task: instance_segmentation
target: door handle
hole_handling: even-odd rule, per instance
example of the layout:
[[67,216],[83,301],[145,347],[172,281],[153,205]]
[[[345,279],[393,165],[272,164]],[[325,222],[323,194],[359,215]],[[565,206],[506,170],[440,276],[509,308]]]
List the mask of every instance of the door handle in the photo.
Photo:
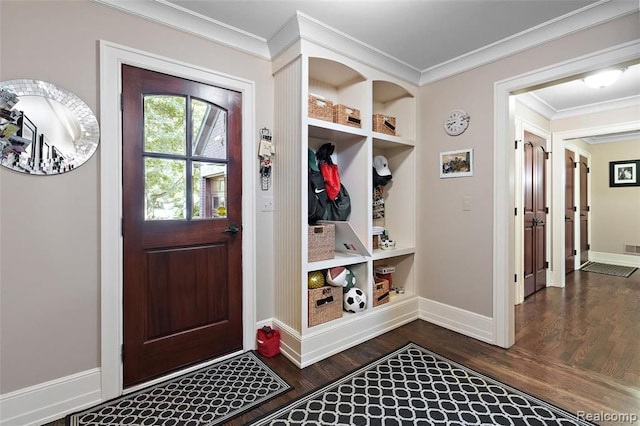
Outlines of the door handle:
[[237,224],[233,223],[231,223],[228,228],[221,232],[228,233],[229,233],[233,236],[235,236],[239,231]]

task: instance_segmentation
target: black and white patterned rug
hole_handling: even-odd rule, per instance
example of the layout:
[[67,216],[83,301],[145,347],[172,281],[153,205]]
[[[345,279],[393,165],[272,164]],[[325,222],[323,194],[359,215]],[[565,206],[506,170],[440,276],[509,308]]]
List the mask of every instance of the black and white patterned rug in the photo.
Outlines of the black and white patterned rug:
[[592,425],[567,412],[431,352],[415,344],[411,343],[382,358],[255,421],[250,425],[461,425]]
[[84,411],[67,416],[65,425],[74,426],[106,426],[125,425],[146,426],[150,425],[177,426],[207,426],[218,425],[251,409],[291,389],[290,385],[281,378],[258,358],[254,352],[247,352],[242,354],[149,388],[141,390],[102,404]]
[[628,278],[632,274],[639,268],[635,267],[631,267],[599,263],[595,262],[590,262],[581,268],[582,271],[592,272],[602,274],[623,277]]

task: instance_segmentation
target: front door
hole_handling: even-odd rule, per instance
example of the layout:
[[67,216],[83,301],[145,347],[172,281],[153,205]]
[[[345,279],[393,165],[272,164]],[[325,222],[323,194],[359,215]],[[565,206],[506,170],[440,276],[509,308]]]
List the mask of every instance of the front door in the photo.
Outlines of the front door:
[[573,272],[575,268],[575,257],[576,253],[575,244],[575,192],[575,154],[569,150],[565,150],[565,275]]
[[524,277],[524,298],[545,287],[546,287],[546,271],[547,267],[546,250],[546,165],[547,154],[544,147],[546,142],[544,139],[529,132],[525,132],[524,155]]
[[125,388],[181,368],[242,349],[242,283],[241,198],[242,194],[241,133],[241,93],[138,68],[122,65],[123,95],[123,229],[124,251],[123,291],[124,381]]
[[579,166],[580,178],[580,264],[582,265],[588,262],[589,247],[588,238],[588,220],[589,214],[588,185],[588,176],[589,170],[587,157],[580,156]]

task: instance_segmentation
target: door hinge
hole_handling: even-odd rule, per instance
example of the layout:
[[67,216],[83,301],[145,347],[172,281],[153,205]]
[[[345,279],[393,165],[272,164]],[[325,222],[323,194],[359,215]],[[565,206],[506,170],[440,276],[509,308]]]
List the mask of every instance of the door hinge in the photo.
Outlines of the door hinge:
[[517,216],[517,208],[514,208],[514,215]]
[[573,253],[573,255],[577,255],[577,250],[574,250]]
[[517,274],[514,274],[514,283],[517,283],[518,282],[517,278]]
[[573,206],[573,211],[576,212],[577,210],[576,206]]
[[590,244],[587,244],[587,250],[590,250]]
[[549,214],[549,207],[545,207],[545,214]]
[[590,211],[590,206],[587,206],[586,211],[590,212],[588,211]]
[[590,167],[587,167],[587,173],[590,173]]
[[549,262],[547,261],[545,261],[544,266],[545,269],[548,269],[549,267]]
[[518,150],[517,149],[518,140],[515,140],[514,143],[514,149]]
[[578,164],[578,162],[574,162],[574,168],[577,168]]

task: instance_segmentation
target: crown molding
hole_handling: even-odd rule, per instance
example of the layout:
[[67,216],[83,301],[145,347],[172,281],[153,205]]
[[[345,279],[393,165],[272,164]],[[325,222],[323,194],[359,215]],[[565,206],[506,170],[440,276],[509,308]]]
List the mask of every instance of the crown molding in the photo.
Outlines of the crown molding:
[[273,61],[298,41],[306,40],[368,65],[419,87],[475,68],[573,33],[639,11],[638,2],[623,0],[601,0],[576,11],[453,59],[421,71],[406,63],[300,12],[284,25],[280,31],[268,41],[255,35],[170,3],[165,0],[92,0],[92,1],[184,31],[264,59]]
[[272,55],[272,59],[276,59],[298,40],[305,40],[377,69],[414,85],[418,84],[420,77],[420,70],[354,38],[347,34],[329,26],[303,13],[298,11],[294,17],[273,37],[269,40],[268,44]]
[[248,54],[267,60],[272,59],[265,39],[197,13],[188,10],[164,0],[91,0],[97,3],[117,9],[123,12],[138,16],[221,44]]
[[571,34],[609,21],[623,16],[638,12],[639,8],[638,2],[630,1],[602,0],[574,12],[544,23],[535,27],[440,64],[423,70],[419,83],[420,86],[440,80],[475,68]]
[[516,101],[527,107],[533,111],[541,115],[548,120],[555,120],[589,114],[597,113],[626,108],[637,107],[640,103],[640,95],[636,95],[620,99],[575,107],[557,110],[545,102],[533,93],[527,92],[516,96]]

